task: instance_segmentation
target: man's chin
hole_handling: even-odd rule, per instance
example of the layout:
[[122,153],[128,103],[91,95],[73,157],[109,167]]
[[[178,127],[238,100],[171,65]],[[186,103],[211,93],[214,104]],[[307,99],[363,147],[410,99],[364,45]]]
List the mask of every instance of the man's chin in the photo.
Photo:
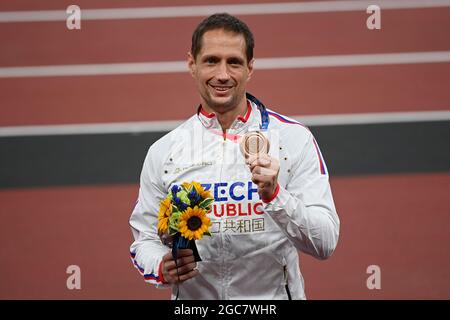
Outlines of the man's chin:
[[234,104],[232,97],[215,97],[209,101],[209,105],[214,109],[217,111],[221,112],[229,110],[236,106],[232,105]]

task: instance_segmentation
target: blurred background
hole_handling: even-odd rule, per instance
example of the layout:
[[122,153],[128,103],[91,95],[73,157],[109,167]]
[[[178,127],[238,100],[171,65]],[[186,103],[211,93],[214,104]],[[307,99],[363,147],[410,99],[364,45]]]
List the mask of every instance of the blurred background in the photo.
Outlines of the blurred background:
[[[450,293],[450,1],[347,1],[277,2],[264,0],[226,0],[218,2],[203,0],[168,1],[44,0],[0,1],[0,299],[169,299],[169,291],[156,289],[146,283],[131,263],[128,250],[132,240],[128,220],[137,197],[139,173],[149,145],[196,112],[199,99],[185,63],[193,30],[204,17],[215,12],[229,12],[243,19],[255,34],[256,69],[248,89],[272,109],[308,125],[316,137],[328,166],[331,184],[341,224],[341,237],[335,253],[329,260],[319,261],[302,254],[300,261],[308,299],[450,299]],[[67,267],[77,265],[81,271],[81,289],[69,290]],[[368,29],[374,15],[365,11],[370,3],[380,7],[379,29]],[[65,10],[73,3],[81,8],[81,29],[76,28],[76,13]],[[377,288],[372,288],[374,276],[378,277]]]

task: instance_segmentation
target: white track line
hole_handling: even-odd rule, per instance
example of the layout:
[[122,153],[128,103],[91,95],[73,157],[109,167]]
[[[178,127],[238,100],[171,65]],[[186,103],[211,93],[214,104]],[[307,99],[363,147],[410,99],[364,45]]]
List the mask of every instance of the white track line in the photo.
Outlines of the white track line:
[[25,136],[58,135],[96,134],[105,134],[126,133],[137,134],[143,132],[163,132],[172,130],[182,123],[181,119],[178,121],[160,121],[138,122],[105,123],[79,124],[49,125],[0,127],[0,137]]
[[319,126],[342,125],[374,124],[389,123],[421,122],[436,121],[450,121],[450,111],[443,111],[428,111],[406,112],[393,112],[371,113],[349,114],[336,114],[322,115],[300,116],[294,116],[293,118],[302,123],[309,126]]
[[0,68],[0,78],[22,77],[73,76],[113,75],[128,74],[166,73],[174,73],[187,72],[188,70],[186,61],[172,61],[170,62],[154,62],[132,63],[93,64],[61,65],[38,66],[26,67],[8,67]]
[[262,58],[255,61],[255,69],[273,69],[296,68],[327,67],[357,66],[364,65],[377,65],[400,64],[432,63],[445,62],[450,62],[450,51],[436,51],[434,52],[415,52],[393,53],[369,54],[334,55],[330,55],[303,57]]
[[[218,12],[226,12],[236,15],[286,14],[301,13],[328,12],[359,11],[365,12],[366,8],[370,5],[376,4],[382,9],[404,9],[445,7],[450,6],[450,0],[382,0],[364,1],[357,0],[353,1],[323,1],[276,3],[252,4],[188,6],[155,7],[125,8],[85,9],[81,8],[81,20],[107,20],[130,19],[169,18],[206,16]],[[69,15],[65,12],[66,7],[61,10],[21,11],[0,12],[0,23],[23,22],[60,21],[65,21]]]
[[[416,52],[394,53],[370,54],[331,55],[300,57],[261,58],[255,60],[255,70],[261,70],[280,69],[303,68],[336,67],[340,67],[372,65],[408,64],[450,62],[450,51],[437,51],[433,52]],[[90,64],[68,65],[35,66],[27,67],[6,67],[0,68],[0,78],[37,77],[78,76],[112,75],[133,74],[174,73],[183,73],[188,71],[187,65],[187,61],[172,61],[170,62],[117,63],[109,64]]]
[[[101,134],[111,134],[124,133],[137,134],[147,132],[167,132],[175,128],[183,122],[181,119],[177,121],[160,121],[138,122],[108,123],[78,124],[54,125],[26,126],[0,127],[0,137],[31,136],[62,135]],[[423,111],[421,112],[395,112],[373,113],[351,114],[337,114],[306,116],[298,116],[290,117],[308,126],[352,125],[363,124],[397,123],[412,122],[441,121],[450,121],[450,111]]]

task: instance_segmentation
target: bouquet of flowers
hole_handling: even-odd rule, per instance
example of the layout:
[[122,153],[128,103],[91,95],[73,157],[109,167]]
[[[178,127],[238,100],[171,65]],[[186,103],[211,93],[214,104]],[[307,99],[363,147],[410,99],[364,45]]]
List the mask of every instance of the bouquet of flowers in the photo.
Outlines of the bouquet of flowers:
[[173,238],[172,247],[172,254],[175,260],[177,259],[177,250],[189,248],[193,250],[196,262],[201,260],[195,244],[195,240],[199,240],[205,235],[212,236],[208,229],[211,225],[211,221],[207,214],[211,209],[211,206],[214,200],[209,191],[205,191],[200,183],[193,181],[189,183],[185,182],[180,185],[173,185],[166,198],[160,202],[160,208],[158,218],[158,232],[162,234],[166,233]]

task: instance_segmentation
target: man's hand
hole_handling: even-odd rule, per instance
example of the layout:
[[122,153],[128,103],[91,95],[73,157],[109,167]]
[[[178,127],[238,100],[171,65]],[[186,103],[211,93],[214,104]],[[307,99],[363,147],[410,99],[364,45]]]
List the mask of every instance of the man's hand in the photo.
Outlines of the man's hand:
[[161,271],[165,281],[170,284],[180,283],[185,281],[198,275],[199,271],[195,269],[197,265],[191,249],[178,249],[177,256],[178,254],[177,261],[178,270],[177,268],[171,252],[164,255],[161,264]]
[[252,155],[247,158],[245,162],[249,165],[252,176],[252,180],[258,187],[258,193],[263,201],[271,198],[275,193],[278,186],[278,176],[280,167],[277,159],[273,158],[266,154],[260,154],[258,155]]

